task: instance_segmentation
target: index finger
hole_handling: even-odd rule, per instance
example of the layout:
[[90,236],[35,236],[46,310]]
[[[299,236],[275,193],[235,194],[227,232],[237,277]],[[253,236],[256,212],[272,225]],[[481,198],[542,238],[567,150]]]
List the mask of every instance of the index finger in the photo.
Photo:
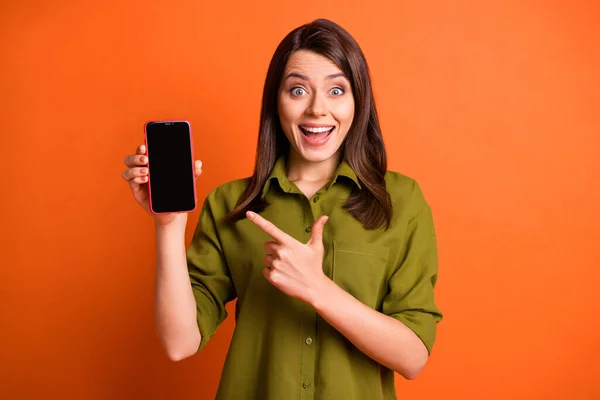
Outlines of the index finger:
[[136,150],[135,154],[127,155],[124,159],[124,164],[130,168],[142,165],[146,165],[147,162],[148,161],[142,158],[146,156],[146,149],[144,144],[141,144]]
[[246,215],[250,221],[251,221],[255,224],[271,237],[280,243],[284,243],[289,242],[292,238],[284,232],[278,228],[272,223],[254,212],[248,211]]

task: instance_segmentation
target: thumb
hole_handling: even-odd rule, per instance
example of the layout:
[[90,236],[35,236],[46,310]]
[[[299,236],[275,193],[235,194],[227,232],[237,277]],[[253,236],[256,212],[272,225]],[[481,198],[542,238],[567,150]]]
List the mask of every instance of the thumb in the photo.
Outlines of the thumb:
[[328,216],[322,216],[313,224],[311,237],[308,244],[311,246],[322,246],[323,244],[322,240],[323,234],[324,225],[325,225],[329,218]]

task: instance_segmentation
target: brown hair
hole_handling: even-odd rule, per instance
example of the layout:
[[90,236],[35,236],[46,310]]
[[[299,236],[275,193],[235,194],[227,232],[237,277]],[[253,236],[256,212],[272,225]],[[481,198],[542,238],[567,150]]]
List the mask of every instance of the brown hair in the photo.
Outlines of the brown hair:
[[344,206],[366,229],[376,229],[384,226],[389,227],[392,212],[391,199],[386,189],[384,177],[387,167],[386,154],[375,105],[367,62],[362,51],[357,43],[345,29],[331,21],[323,19],[318,19],[295,29],[284,38],[277,48],[270,63],[265,82],[263,93],[255,168],[248,185],[238,201],[235,209],[227,216],[227,220],[232,221],[243,219],[247,210],[260,212],[269,205],[262,197],[262,189],[280,155],[288,153],[290,144],[281,127],[278,115],[278,92],[286,64],[291,54],[299,50],[310,50],[331,59],[344,73],[350,81],[355,102],[354,119],[342,146],[345,159],[355,172],[361,184],[361,190],[355,189]]

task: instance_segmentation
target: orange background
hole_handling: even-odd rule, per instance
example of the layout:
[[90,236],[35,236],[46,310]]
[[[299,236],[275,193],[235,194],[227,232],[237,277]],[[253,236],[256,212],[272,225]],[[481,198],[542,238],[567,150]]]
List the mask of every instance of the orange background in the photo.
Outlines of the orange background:
[[[0,5],[1,52],[0,91],[2,209],[0,267],[0,398],[146,398],[213,399],[234,323],[231,315],[203,352],[178,364],[166,360],[153,331],[154,236],[151,218],[138,207],[121,175],[124,157],[143,141],[143,124],[148,119],[187,118],[192,123],[196,155],[206,165],[197,190],[201,201],[216,185],[252,173],[261,93],[268,62],[279,41],[294,27],[320,16],[336,20],[355,36],[369,60],[391,167],[419,180],[434,211],[439,238],[440,272],[437,300],[445,315],[430,364],[416,381],[397,380],[400,398],[513,399],[600,399],[600,338],[597,241],[600,237],[600,133],[600,30],[597,23],[600,8],[590,1],[394,2],[371,4],[366,1],[241,2],[159,1],[10,1]],[[188,241],[199,213],[193,212],[188,225]]]

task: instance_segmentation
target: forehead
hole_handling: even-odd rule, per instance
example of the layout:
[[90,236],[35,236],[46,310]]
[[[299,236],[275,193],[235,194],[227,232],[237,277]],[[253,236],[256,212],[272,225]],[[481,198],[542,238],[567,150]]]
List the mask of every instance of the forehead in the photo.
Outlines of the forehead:
[[285,74],[293,72],[297,72],[307,76],[310,78],[317,78],[322,77],[336,73],[342,72],[340,68],[330,59],[318,53],[306,50],[298,50],[293,53],[288,60],[285,70]]

